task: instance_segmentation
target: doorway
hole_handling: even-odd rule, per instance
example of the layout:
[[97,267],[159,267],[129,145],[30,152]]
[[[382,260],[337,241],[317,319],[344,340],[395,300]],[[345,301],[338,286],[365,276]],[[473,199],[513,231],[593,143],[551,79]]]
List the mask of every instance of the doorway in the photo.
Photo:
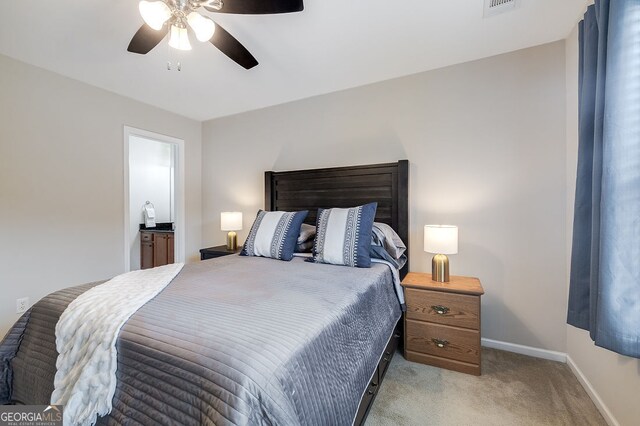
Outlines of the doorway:
[[[171,240],[174,262],[185,262],[184,187],[184,140],[143,130],[125,126],[124,131],[124,183],[125,187],[124,226],[125,234],[124,261],[125,271],[141,269],[141,256],[142,252],[141,237],[150,231],[157,237],[166,237],[167,232],[172,236]],[[154,234],[157,230],[162,232]],[[141,229],[145,234],[141,234]]]

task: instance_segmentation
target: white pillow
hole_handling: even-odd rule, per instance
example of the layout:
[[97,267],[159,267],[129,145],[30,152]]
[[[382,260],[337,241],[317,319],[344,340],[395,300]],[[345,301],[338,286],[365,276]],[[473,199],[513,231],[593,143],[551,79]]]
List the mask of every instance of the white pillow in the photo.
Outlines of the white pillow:
[[373,231],[381,242],[382,242],[383,246],[390,255],[397,260],[406,252],[406,246],[402,240],[391,226],[387,224],[378,222],[374,222],[373,227]]
[[306,242],[314,237],[316,233],[316,228],[315,226],[304,223],[301,226],[299,235],[297,239],[297,244],[301,244],[305,242]]

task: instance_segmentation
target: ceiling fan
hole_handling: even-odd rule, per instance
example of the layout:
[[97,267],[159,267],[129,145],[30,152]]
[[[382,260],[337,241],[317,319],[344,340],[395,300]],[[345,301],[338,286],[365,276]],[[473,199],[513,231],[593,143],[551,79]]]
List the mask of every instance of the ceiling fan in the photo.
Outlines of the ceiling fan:
[[246,69],[251,69],[259,63],[244,46],[221,26],[199,12],[201,8],[209,12],[237,14],[275,14],[297,12],[304,10],[303,0],[224,0],[167,0],[148,1],[143,0],[139,4],[139,10],[142,17],[145,22],[132,38],[127,50],[132,53],[146,54],[156,46],[169,34],[169,46],[181,50],[190,50],[189,28],[194,32],[197,39],[202,42],[210,42],[231,59]]

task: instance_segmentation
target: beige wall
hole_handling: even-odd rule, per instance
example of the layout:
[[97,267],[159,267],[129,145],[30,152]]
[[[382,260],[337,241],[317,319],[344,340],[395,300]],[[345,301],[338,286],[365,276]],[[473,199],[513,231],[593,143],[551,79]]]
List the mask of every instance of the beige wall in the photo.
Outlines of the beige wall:
[[263,171],[387,162],[405,158],[410,160],[410,234],[412,271],[430,271],[430,256],[422,250],[423,225],[430,223],[450,223],[460,226],[460,254],[450,257],[453,274],[480,276],[486,291],[483,301],[483,337],[564,352],[566,335],[564,321],[566,313],[565,180],[565,57],[563,41],[495,57],[211,121],[203,124],[203,245],[223,244],[224,234],[219,227],[219,211],[241,210],[245,213],[243,241],[257,209],[263,207]]
[[452,222],[460,227],[460,254],[451,257],[453,273],[480,276],[487,292],[483,300],[483,337],[566,352],[620,425],[634,425],[640,417],[640,361],[595,347],[585,332],[565,325],[577,144],[577,34],[575,30],[568,40],[469,63],[216,120],[201,124],[5,57],[0,55],[0,219],[3,226],[0,249],[0,335],[15,321],[15,298],[29,296],[32,303],[47,293],[74,284],[111,277],[124,269],[123,228],[123,124],[176,137],[186,140],[187,259],[196,260],[199,247],[224,243],[224,233],[219,230],[219,211],[241,209],[245,214],[244,240],[256,210],[263,206],[263,171],[385,162],[408,158],[411,163],[410,211],[412,271],[428,271],[430,256],[422,251],[422,224]]
[[[634,426],[640,424],[640,360],[619,355],[615,353],[595,346],[586,331],[567,325],[567,353],[571,361],[577,367],[591,385],[594,392],[609,412],[610,416],[622,426]],[[567,81],[567,237],[568,244],[567,257],[569,261],[571,253],[571,243],[578,148],[578,40],[577,26],[566,41]],[[568,268],[567,270],[567,290],[568,286]]]
[[2,227],[0,241],[0,335],[4,333],[17,318],[15,302],[16,298],[28,296],[33,303],[49,292],[68,286],[111,277],[124,271],[123,125],[127,125],[185,139],[186,181],[186,253],[188,259],[196,259],[201,237],[201,124],[20,62],[0,55],[0,221]]

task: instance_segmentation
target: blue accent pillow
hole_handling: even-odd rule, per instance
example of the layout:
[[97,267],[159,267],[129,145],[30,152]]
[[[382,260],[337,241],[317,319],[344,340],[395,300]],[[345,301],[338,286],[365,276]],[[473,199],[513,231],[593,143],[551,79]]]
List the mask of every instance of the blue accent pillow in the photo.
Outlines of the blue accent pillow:
[[307,216],[308,211],[293,212],[284,212],[280,211],[270,212],[259,210],[240,255],[245,256],[259,256],[288,261],[292,260],[301,225]]
[[370,267],[371,263],[370,250],[372,239],[372,229],[378,203],[371,203],[359,207],[347,208],[319,209],[317,219],[313,258],[315,262],[366,268]]

